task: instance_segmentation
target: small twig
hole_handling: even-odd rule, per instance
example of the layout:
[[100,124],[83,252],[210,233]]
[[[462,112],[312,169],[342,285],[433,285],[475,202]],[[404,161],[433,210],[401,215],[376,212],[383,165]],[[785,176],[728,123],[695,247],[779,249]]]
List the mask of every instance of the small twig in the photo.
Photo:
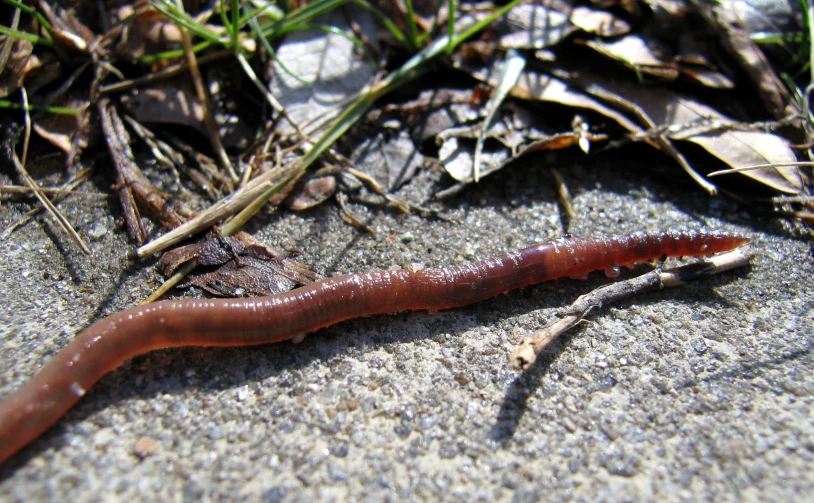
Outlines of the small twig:
[[[189,65],[186,61],[182,61],[157,71],[149,74],[145,76],[133,79],[129,79],[106,85],[99,88],[100,95],[122,92],[132,88],[139,87],[172,77],[180,74],[187,70]],[[199,66],[227,57],[232,54],[232,51],[222,50],[197,58],[197,62]]]
[[197,265],[197,258],[193,258],[186,263],[175,272],[172,277],[169,278],[161,284],[162,285],[141,302],[142,306],[158,300],[159,299],[188,275]]
[[775,214],[782,217],[786,217],[790,219],[798,219],[803,220],[814,221],[814,213],[802,211],[796,212],[778,212]]
[[239,52],[236,52],[237,59],[244,71],[252,83],[256,86],[258,90],[266,99],[270,106],[282,116],[295,130],[301,140],[315,143],[306,133],[302,131],[299,124],[293,120],[285,109],[273,95],[260,81],[243,54]]
[[717,171],[707,174],[707,177],[711,177],[734,173],[738,173],[755,170],[764,169],[784,167],[794,167],[807,166],[809,167],[814,166],[814,162],[801,161],[797,162],[788,162],[764,164],[727,169]]
[[23,179],[27,183],[41,203],[54,217],[58,223],[84,253],[89,255],[91,251],[73,227],[50,200],[39,190],[39,188],[30,176],[21,162],[15,151],[11,148],[11,156],[15,167],[18,171]]
[[567,330],[579,324],[592,309],[636,295],[647,291],[676,286],[702,277],[721,273],[736,268],[748,265],[756,253],[752,247],[743,247],[732,251],[712,257],[704,261],[664,271],[656,270],[638,277],[604,286],[578,298],[573,304],[562,311],[562,317],[526,338],[518,345],[509,359],[512,367],[518,370],[526,370],[533,364],[537,357],[550,343]]
[[375,237],[377,236],[376,231],[372,228],[364,223],[353,215],[347,208],[346,204],[347,198],[342,192],[338,192],[335,197],[340,209],[340,216],[342,220],[358,229],[366,232]]
[[76,191],[67,189],[40,187],[35,189],[28,187],[16,185],[0,185],[0,193],[29,195],[37,191],[47,194],[74,195],[105,198],[110,197],[110,194],[107,194],[95,192]]
[[396,206],[396,207],[405,214],[410,214],[410,206],[406,203],[388,193],[374,178],[356,169],[348,167],[344,169],[367,185],[370,190],[383,197],[389,202]]
[[550,170],[554,178],[559,198],[568,218],[573,220],[576,216],[576,213],[573,207],[573,200],[569,190],[558,170],[552,167]]
[[[238,182],[239,178],[235,172],[222,144],[218,131],[217,125],[212,114],[212,104],[208,93],[203,83],[203,79],[198,65],[197,58],[193,50],[190,34],[184,26],[178,24],[179,29],[185,54],[189,67],[189,71],[197,96],[204,108],[204,122],[209,139],[216,154],[223,168],[225,168],[229,176],[234,183]],[[182,13],[184,10],[183,1],[176,0],[176,5]]]
[[129,165],[131,171],[136,169],[135,165],[134,156],[130,147],[130,139],[123,127],[114,106],[109,103],[109,98],[102,98],[97,103],[100,119],[105,140],[109,148],[117,176],[115,189],[117,190],[126,224],[130,237],[140,244],[144,243],[147,238],[147,233],[141,221],[139,210],[136,205],[132,189],[126,178],[125,171]]
[[[243,187],[234,193],[217,202],[182,225],[170,231],[136,250],[134,255],[138,258],[144,258],[191,237],[245,208],[263,194],[278,185],[286,184],[292,180],[298,169],[296,162],[277,169],[271,170],[252,179]],[[232,235],[228,232],[223,232],[227,235]]]
[[[20,159],[20,166],[22,167],[26,166],[32,126],[28,96],[25,86],[21,86],[20,90],[22,101],[25,131],[24,132],[21,161]],[[38,187],[35,183],[34,187]],[[26,171],[25,175],[28,175]]]
[[801,203],[810,204],[814,203],[814,195],[799,195],[795,196],[775,196],[770,199],[772,203],[777,205],[793,203]]
[[[0,49],[0,75],[4,72],[10,56],[13,47],[15,43],[15,37],[8,36],[1,43],[2,47]],[[14,11],[11,22],[8,27],[13,30],[18,30],[21,14],[21,10],[18,6]]]
[[44,195],[25,167],[26,163],[31,130],[31,122],[28,104],[28,97],[24,86],[20,90],[24,108],[25,134],[23,141],[22,161],[18,156],[14,147],[10,146],[9,150],[11,155],[11,159],[18,173],[23,180],[33,192],[44,208],[52,215],[59,225],[69,236],[85,254],[90,254],[90,250],[73,227],[50,200]]
[[[62,194],[55,194],[51,203],[56,204],[66,197],[70,193],[88,179],[91,172],[91,168],[87,168],[79,172],[68,181],[63,184],[59,190],[63,190]],[[43,206],[39,206],[24,214],[18,221],[13,223],[0,234],[0,240],[6,239],[17,229],[29,222],[35,216],[45,209]],[[36,193],[36,190],[31,191]]]

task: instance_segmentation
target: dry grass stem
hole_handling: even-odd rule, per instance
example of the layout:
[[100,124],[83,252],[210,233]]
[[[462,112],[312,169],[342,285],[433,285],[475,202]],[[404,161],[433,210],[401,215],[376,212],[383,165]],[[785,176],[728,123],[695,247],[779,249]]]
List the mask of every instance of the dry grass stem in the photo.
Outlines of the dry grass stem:
[[15,151],[12,150],[12,160],[18,172],[46,210],[53,216],[59,225],[71,238],[77,245],[83,253],[90,254],[90,250],[73,227],[50,200],[45,196],[28,173]]
[[[146,74],[142,77],[124,80],[115,83],[102,86],[99,89],[100,95],[122,92],[134,88],[161,81],[179,75],[188,69],[189,65],[185,60],[157,71]],[[197,58],[198,65],[201,66],[227,57],[233,53],[230,51],[222,50]]]
[[78,191],[67,189],[38,187],[35,189],[27,186],[9,185],[0,185],[0,193],[28,195],[38,191],[44,194],[75,195],[90,197],[94,197],[105,198],[112,197],[112,194],[108,194],[93,192]]
[[568,218],[573,219],[576,217],[576,213],[573,207],[573,200],[569,190],[558,170],[554,168],[550,168],[553,177],[555,182],[559,198]]
[[807,166],[809,167],[814,166],[814,162],[804,161],[789,163],[775,163],[765,164],[736,168],[732,168],[716,171],[708,174],[707,177],[711,177],[729,174],[756,170],[761,169],[766,169],[784,167],[794,167]]
[[297,162],[278,169],[274,169],[262,174],[248,182],[245,186],[229,196],[217,202],[184,224],[170,231],[151,242],[139,248],[135,252],[136,258],[143,258],[163,250],[207,229],[242,210],[267,191],[275,186],[276,182],[284,179],[297,169]]
[[197,259],[193,258],[186,263],[175,272],[172,276],[162,283],[160,287],[156,289],[153,293],[141,302],[142,305],[148,304],[158,300],[171,289],[177,285],[182,280],[197,266]]

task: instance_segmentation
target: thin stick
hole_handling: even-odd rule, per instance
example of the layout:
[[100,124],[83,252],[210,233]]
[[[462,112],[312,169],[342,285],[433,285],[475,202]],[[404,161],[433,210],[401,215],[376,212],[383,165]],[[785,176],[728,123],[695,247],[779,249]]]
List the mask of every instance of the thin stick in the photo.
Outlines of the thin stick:
[[797,162],[792,162],[774,163],[757,165],[735,168],[726,169],[717,171],[707,174],[707,177],[711,177],[735,173],[739,173],[749,171],[761,169],[784,167],[789,167],[814,166],[814,162],[801,161]]
[[573,207],[573,200],[569,190],[558,170],[552,167],[550,170],[554,179],[560,201],[565,211],[568,218],[573,219],[576,217],[576,213]]
[[573,304],[562,311],[560,319],[535,332],[532,336],[525,338],[515,349],[509,360],[512,367],[517,370],[527,370],[546,347],[564,332],[580,323],[592,309],[648,291],[677,286],[704,276],[715,275],[735,268],[747,266],[755,255],[754,249],[746,247],[712,257],[705,261],[664,271],[658,269],[638,277],[604,286],[578,298]]
[[161,286],[141,302],[141,305],[145,305],[153,302],[159,299],[188,275],[197,265],[197,258],[193,258],[177,270],[174,275],[162,283]]
[[[214,150],[221,164],[233,182],[237,183],[240,179],[235,172],[222,144],[218,131],[217,125],[214,120],[212,113],[212,105],[208,93],[203,84],[203,79],[198,65],[197,58],[193,50],[192,45],[191,38],[187,29],[179,23],[178,25],[186,58],[189,65],[189,71],[197,96],[204,108],[204,123],[206,127],[207,134]],[[184,10],[183,1],[176,0],[176,5],[182,13]]]
[[365,173],[349,167],[345,170],[350,173],[367,185],[372,191],[381,196],[394,205],[401,211],[406,214],[410,214],[410,206],[406,203],[388,193],[387,192],[374,178]]
[[[29,222],[31,218],[35,216],[45,209],[43,206],[38,206],[23,215],[21,219],[10,225],[0,235],[0,239],[7,239],[15,230]],[[88,179],[91,172],[91,168],[87,168],[74,175],[71,179],[63,184],[61,188],[67,192],[71,192],[78,187]],[[60,201],[65,198],[67,194],[55,194],[52,203],[56,204]],[[34,189],[32,192],[36,192]]]
[[25,130],[24,134],[22,152],[22,158],[19,163],[27,177],[28,175],[24,168],[27,163],[27,158],[32,126],[27,92],[25,86],[21,86],[20,89],[22,100]]
[[56,188],[40,187],[36,189],[30,187],[15,185],[0,185],[0,193],[29,195],[34,192],[38,191],[45,194],[75,195],[105,198],[111,197],[111,195],[102,193],[94,192],[77,191],[65,189]]
[[295,129],[301,140],[313,143],[316,142],[305,133],[301,130],[300,125],[291,118],[285,109],[273,95],[260,81],[243,54],[237,51],[236,56],[241,66],[248,77],[266,99],[272,108],[284,117],[289,124]]
[[31,130],[31,122],[28,104],[28,97],[25,87],[21,87],[20,90],[22,98],[24,109],[25,135],[23,141],[22,161],[18,156],[15,149],[11,148],[10,150],[13,163],[20,176],[29,187],[46,210],[52,215],[59,225],[69,236],[85,254],[90,254],[90,250],[73,227],[50,200],[41,192],[40,188],[31,177],[25,167],[26,164]]
[[[99,87],[100,95],[115,93],[142,86],[178,75],[185,71],[189,65],[185,60],[174,64],[163,69],[138,78],[125,80]],[[221,50],[196,59],[199,66],[230,56],[232,51]]]
[[245,186],[229,196],[217,202],[182,225],[168,232],[160,237],[141,247],[135,251],[135,257],[144,258],[186,239],[206,229],[243,209],[267,191],[275,186],[281,179],[285,180],[291,176],[291,167],[283,167],[279,170],[273,170],[262,174],[249,181]]
[[12,160],[20,175],[33,191],[35,195],[43,206],[49,211],[63,229],[72,239],[85,254],[91,254],[90,250],[76,231],[68,221],[46,196],[42,194],[37,185],[27,172],[25,168],[22,164],[16,152],[12,148]]

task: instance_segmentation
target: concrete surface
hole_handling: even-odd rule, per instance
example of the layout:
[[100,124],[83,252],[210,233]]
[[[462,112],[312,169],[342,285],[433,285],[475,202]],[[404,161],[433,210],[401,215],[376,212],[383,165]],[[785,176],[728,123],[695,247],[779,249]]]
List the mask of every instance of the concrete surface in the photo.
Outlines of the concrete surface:
[[[298,345],[287,343],[254,348],[164,350],[137,357],[105,377],[59,424],[0,468],[1,501],[694,501],[812,501],[814,453],[814,285],[810,243],[793,238],[788,226],[722,199],[708,199],[679,172],[651,174],[645,160],[635,170],[628,161],[613,159],[561,165],[579,214],[568,230],[574,235],[704,227],[751,233],[759,253],[751,270],[741,270],[676,289],[643,296],[601,311],[589,323],[553,345],[526,375],[507,366],[514,340],[542,326],[557,308],[605,281],[600,272],[586,281],[559,281],[525,289],[469,307],[435,314],[407,313],[350,321],[322,331]],[[341,221],[333,203],[303,214],[266,215],[253,228],[266,240],[303,251],[302,259],[326,275],[390,267],[432,266],[462,263],[559,236],[563,232],[555,195],[546,170],[526,166],[493,176],[439,206],[461,225],[354,203],[349,208],[379,233],[377,237],[366,236]],[[0,242],[3,265],[0,304],[0,398],[8,395],[84,326],[144,298],[159,282],[150,261],[133,264],[124,259],[130,245],[110,214],[120,215],[116,201],[74,198],[60,205],[91,245],[92,257],[79,253],[45,216]],[[424,203],[442,175],[425,171],[398,193],[407,200]],[[2,229],[29,206],[13,202],[0,210]],[[85,190],[101,190],[112,182],[102,176]]]

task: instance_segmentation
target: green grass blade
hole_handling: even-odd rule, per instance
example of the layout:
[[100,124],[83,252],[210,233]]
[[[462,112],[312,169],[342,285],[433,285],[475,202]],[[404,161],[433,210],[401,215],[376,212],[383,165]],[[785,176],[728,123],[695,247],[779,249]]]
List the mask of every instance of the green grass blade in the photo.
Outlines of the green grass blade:
[[448,0],[448,7],[449,15],[448,13],[447,32],[448,42],[447,46],[445,50],[447,55],[451,55],[454,49],[452,42],[454,38],[455,29],[456,9],[456,0]]
[[516,6],[525,1],[526,0],[513,0],[484,19],[472,25],[471,27],[464,29],[464,31],[452,38],[452,47],[453,49],[479,31],[483,29],[497,19]]
[[[184,57],[184,49],[176,49],[174,50],[167,51],[153,55],[146,55],[135,58],[136,60],[145,63],[151,63],[157,61],[178,59]],[[197,54],[201,51],[213,45],[213,42],[207,41],[203,41],[193,45],[193,52]]]
[[[285,178],[244,209],[222,228],[228,234],[235,232],[263,207],[272,196],[280,191],[289,181],[312,164],[362,117],[376,100],[400,86],[414,79],[426,71],[426,62],[450,47],[454,48],[462,42],[479,31],[523,0],[514,0],[485,19],[463,30],[461,34],[446,35],[438,39],[410,59],[398,70],[389,75],[373,88],[367,90],[335,120],[331,126],[302,158],[296,169]],[[302,20],[309,18],[304,12],[309,8],[305,7],[285,22],[276,23],[263,31],[264,35],[271,35],[292,25],[302,24]],[[327,0],[319,3],[319,11],[327,4],[340,5],[347,0]],[[293,18],[301,19],[299,23],[290,22]]]
[[291,13],[287,14],[285,18],[263,29],[264,36],[273,36],[276,31],[284,29],[288,26],[307,22],[314,17],[326,12],[333,10],[340,7],[350,0],[317,0],[317,1],[306,5],[302,8]]
[[34,34],[20,31],[12,29],[2,25],[0,25],[0,34],[6,35],[13,38],[24,40],[28,41],[35,44],[40,44],[50,46],[54,45],[52,41]]
[[160,12],[172,21],[186,29],[191,33],[200,38],[211,43],[222,44],[228,48],[229,43],[224,43],[221,35],[205,28],[169,2],[171,0],[155,0],[150,3],[154,8]]
[[33,112],[44,112],[67,115],[78,115],[83,112],[80,110],[64,107],[50,106],[42,106],[32,105],[24,106],[18,103],[0,99],[0,108],[20,110],[25,110]]
[[408,35],[409,44],[408,48],[411,52],[417,50],[418,46],[418,39],[417,28],[415,20],[415,14],[413,5],[412,0],[404,0],[407,11],[407,15]]
[[24,4],[16,0],[2,0],[6,3],[21,10],[22,11],[30,15],[34,16],[37,21],[53,36],[52,27],[46,18],[38,11],[33,7]]
[[261,44],[266,50],[269,55],[282,69],[282,70],[300,83],[306,85],[306,81],[289,69],[287,65],[281,60],[277,56],[276,52],[269,42],[266,36],[264,36],[263,32],[256,18],[251,18],[248,22],[251,29]]
[[239,0],[232,0],[231,5],[231,22],[232,42],[236,50],[239,50],[240,46],[239,39],[241,27],[240,16],[240,11]]

